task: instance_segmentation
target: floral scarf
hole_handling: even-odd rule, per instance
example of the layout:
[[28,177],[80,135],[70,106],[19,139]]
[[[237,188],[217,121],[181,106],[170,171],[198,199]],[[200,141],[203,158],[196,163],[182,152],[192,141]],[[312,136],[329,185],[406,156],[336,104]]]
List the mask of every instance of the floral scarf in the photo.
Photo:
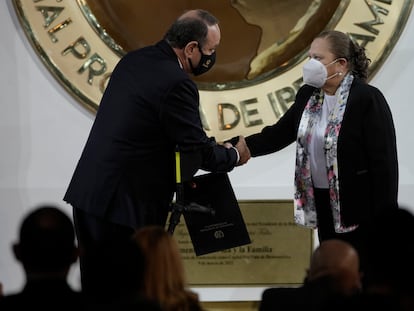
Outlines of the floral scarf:
[[[313,131],[314,125],[318,123],[321,116],[324,93],[322,89],[317,89],[311,96],[304,109],[298,130],[297,138],[295,180],[294,208],[294,218],[296,223],[302,225],[313,228],[317,228],[317,222],[316,211],[308,148]],[[332,110],[328,118],[328,123],[325,132],[325,151],[330,199],[330,203],[332,211],[335,231],[339,233],[355,230],[356,226],[346,227],[342,224],[340,209],[339,186],[337,160],[337,142],[348,97],[353,79],[353,75],[349,73],[344,78],[337,92],[337,103]]]

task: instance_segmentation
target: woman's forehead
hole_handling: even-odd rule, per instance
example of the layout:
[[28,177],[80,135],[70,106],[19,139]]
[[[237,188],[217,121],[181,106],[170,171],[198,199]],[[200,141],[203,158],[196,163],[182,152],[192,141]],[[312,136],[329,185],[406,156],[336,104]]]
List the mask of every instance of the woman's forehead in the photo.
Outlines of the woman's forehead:
[[314,39],[311,45],[309,50],[309,54],[315,54],[322,55],[331,54],[329,41],[325,38],[318,38]]

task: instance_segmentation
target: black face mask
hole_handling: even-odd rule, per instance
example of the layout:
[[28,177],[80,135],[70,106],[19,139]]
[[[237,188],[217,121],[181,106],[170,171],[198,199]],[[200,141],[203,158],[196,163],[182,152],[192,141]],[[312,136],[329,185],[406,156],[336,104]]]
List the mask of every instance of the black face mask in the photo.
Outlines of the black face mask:
[[195,67],[193,67],[193,65],[191,61],[191,59],[189,59],[190,67],[191,65],[192,73],[196,76],[200,75],[204,73],[205,73],[212,68],[215,62],[216,56],[216,52],[214,52],[210,55],[203,54],[203,53],[199,44],[198,47],[201,54],[201,58],[199,64]]

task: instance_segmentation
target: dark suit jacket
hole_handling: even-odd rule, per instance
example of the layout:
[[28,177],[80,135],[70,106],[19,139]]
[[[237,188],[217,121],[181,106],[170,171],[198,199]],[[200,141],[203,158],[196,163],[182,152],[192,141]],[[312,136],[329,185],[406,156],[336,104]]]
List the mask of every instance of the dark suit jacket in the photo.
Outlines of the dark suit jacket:
[[86,301],[81,293],[71,289],[65,280],[42,280],[38,281],[32,281],[26,284],[24,288],[21,292],[10,294],[0,298],[0,310],[27,310],[31,309],[44,310],[66,310],[70,311],[75,310],[87,310],[86,305]]
[[[395,130],[390,109],[382,93],[376,88],[364,83],[358,79],[354,79],[350,92],[338,139],[337,153],[341,208],[341,217],[345,226],[369,221],[372,216],[389,208],[397,207],[398,183],[398,168]],[[278,151],[296,141],[298,128],[304,108],[315,88],[304,84],[298,91],[295,102],[276,124],[266,127],[259,133],[246,137],[246,141],[253,157],[267,154]]]
[[268,311],[285,310],[296,311],[313,310],[317,311],[332,310],[354,310],[349,306],[354,306],[354,301],[359,298],[359,294],[348,296],[341,295],[333,290],[329,278],[322,278],[311,282],[305,283],[301,286],[296,288],[286,288],[282,287],[278,288],[268,288],[263,291],[259,307],[259,311]]
[[146,208],[152,208],[150,202],[157,200],[162,204],[171,201],[175,187],[175,147],[178,145],[182,153],[196,153],[199,157],[199,163],[191,171],[195,171],[199,168],[214,172],[219,171],[228,172],[236,165],[237,155],[235,149],[226,149],[207,136],[202,126],[199,111],[199,94],[196,85],[180,66],[176,55],[170,46],[163,40],[155,45],[131,52],[120,60],[113,72],[100,104],[88,139],[64,198],[66,202],[95,216],[108,218],[114,222],[133,227],[139,226]]

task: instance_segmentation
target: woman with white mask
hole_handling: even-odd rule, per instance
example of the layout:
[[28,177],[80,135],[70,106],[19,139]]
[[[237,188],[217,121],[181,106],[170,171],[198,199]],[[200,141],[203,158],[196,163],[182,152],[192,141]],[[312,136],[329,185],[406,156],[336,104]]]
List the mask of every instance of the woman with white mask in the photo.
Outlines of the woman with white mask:
[[[266,155],[280,150],[296,141],[296,165],[294,183],[294,219],[297,224],[317,229],[319,241],[335,238],[344,240],[352,244],[360,253],[362,271],[365,265],[365,245],[370,242],[364,229],[371,223],[375,216],[387,210],[398,208],[397,198],[398,190],[398,168],[395,130],[392,115],[388,104],[381,91],[366,83],[370,61],[365,54],[365,49],[352,41],[348,35],[338,31],[330,30],[323,32],[314,39],[309,50],[309,61],[303,66],[303,76],[304,84],[298,91],[294,103],[282,117],[273,125],[264,127],[262,131],[245,138],[252,157]],[[231,140],[233,144],[237,141],[237,137]]]

